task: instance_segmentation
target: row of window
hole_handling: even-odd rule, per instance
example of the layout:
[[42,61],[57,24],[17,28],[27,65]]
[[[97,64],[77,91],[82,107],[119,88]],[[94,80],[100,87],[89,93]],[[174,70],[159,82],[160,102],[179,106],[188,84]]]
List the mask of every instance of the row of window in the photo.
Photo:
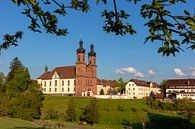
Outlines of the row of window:
[[195,86],[169,86],[169,88],[176,88],[181,89],[184,88],[182,89],[189,88],[195,88]]
[[129,84],[129,86],[134,86],[134,84]]
[[175,92],[173,93],[180,92],[195,92],[195,90],[193,89],[189,90],[168,90],[168,92]]
[[[66,90],[63,88],[62,87],[61,92],[64,92]],[[56,88],[54,88],[54,92],[57,92],[58,89]],[[45,92],[46,92],[46,88],[43,88],[42,91]],[[49,88],[49,92],[52,92],[52,88]],[[70,88],[68,88],[67,91],[70,92]],[[75,93],[75,89],[74,87],[74,91]]]
[[[58,85],[58,81],[56,80],[55,79],[54,86],[57,86]],[[62,86],[64,86],[65,85],[65,81],[63,79],[61,82]],[[68,86],[70,86],[70,80],[68,80],[67,83]],[[47,81],[44,81],[44,85],[46,88],[47,82]],[[52,86],[52,81],[49,81],[49,86]],[[74,86],[75,84],[75,79],[74,81]],[[42,84],[42,83],[41,82],[41,84]]]
[[190,96],[195,96],[194,94],[189,94],[191,95],[187,94],[182,94],[180,95],[185,97]]

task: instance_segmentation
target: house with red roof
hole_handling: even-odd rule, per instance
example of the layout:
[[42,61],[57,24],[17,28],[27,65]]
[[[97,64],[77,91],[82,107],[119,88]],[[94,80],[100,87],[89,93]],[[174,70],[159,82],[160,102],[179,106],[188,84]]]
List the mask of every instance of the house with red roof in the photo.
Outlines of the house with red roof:
[[195,79],[173,79],[171,80],[167,80],[165,84],[166,88],[166,97],[173,99],[177,99],[190,98],[194,100],[195,100]]
[[131,98],[133,98],[142,99],[142,98],[150,96],[151,94],[156,95],[156,94],[160,94],[161,90],[160,91],[160,86],[155,82],[150,82],[143,80],[131,79],[126,85],[125,90],[125,94]]

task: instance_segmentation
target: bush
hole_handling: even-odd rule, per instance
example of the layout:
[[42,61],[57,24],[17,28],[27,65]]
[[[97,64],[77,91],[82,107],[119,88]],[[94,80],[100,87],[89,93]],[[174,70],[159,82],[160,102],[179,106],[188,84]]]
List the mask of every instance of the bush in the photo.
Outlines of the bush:
[[92,101],[91,99],[89,105],[86,106],[84,111],[83,116],[80,117],[80,118],[88,123],[93,125],[94,124],[98,122],[99,118],[99,112],[98,101],[96,99],[92,99]]

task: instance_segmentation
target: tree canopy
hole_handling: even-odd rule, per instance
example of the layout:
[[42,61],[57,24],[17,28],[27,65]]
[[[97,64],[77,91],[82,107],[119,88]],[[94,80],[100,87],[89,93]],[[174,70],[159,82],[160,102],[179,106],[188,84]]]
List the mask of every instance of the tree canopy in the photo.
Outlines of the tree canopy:
[[[3,91],[1,86],[0,89],[1,89],[0,94],[0,116],[8,116],[12,117],[21,118],[28,120],[30,120],[40,118],[41,113],[40,109],[42,105],[42,101],[44,98],[42,93],[40,90],[39,85],[31,80],[30,75],[28,70],[16,56],[10,64],[10,71],[7,76],[4,88],[3,87]],[[0,84],[2,81],[2,75],[0,75]],[[2,95],[1,92],[2,91]]]
[[[125,2],[126,5],[133,2],[134,6],[141,2],[140,14],[142,18],[146,19],[146,23],[144,24],[148,29],[149,35],[145,38],[145,42],[151,42],[160,41],[161,45],[158,49],[158,53],[162,53],[162,54],[167,56],[171,55],[175,56],[175,53],[178,52],[183,51],[183,46],[187,45],[191,49],[195,49],[195,14],[193,14],[187,10],[180,10],[182,11],[179,15],[175,15],[171,12],[170,8],[177,4],[182,3],[188,4],[187,0],[151,0],[150,2],[143,0],[128,0],[124,1],[119,2]],[[27,17],[30,21],[28,28],[34,32],[38,32],[39,33],[44,32],[53,34],[59,36],[65,36],[69,33],[67,27],[61,28],[58,27],[59,16],[66,16],[68,12],[67,10],[73,10],[80,11],[86,14],[91,8],[90,4],[88,0],[71,0],[67,1],[47,0],[11,0],[14,4],[25,9],[21,13]],[[119,1],[113,0],[110,1],[106,0],[97,0],[93,2],[95,2],[97,6],[101,3],[103,3],[107,6],[108,5],[112,5],[113,7],[111,11],[104,9],[101,16],[105,19],[103,27],[103,30],[108,33],[112,33],[123,36],[126,35],[132,35],[136,34],[136,31],[132,25],[131,22],[132,19],[129,18],[130,14],[126,10],[118,8],[117,3]],[[5,49],[12,45],[17,46],[18,39],[22,39],[22,33],[23,32],[19,31],[12,35],[10,34],[4,34],[4,42],[0,44],[0,50]]]

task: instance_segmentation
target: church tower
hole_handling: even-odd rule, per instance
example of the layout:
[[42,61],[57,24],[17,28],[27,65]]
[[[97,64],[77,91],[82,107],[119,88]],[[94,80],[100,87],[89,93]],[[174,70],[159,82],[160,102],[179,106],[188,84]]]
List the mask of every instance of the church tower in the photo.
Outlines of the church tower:
[[90,76],[89,79],[91,84],[89,85],[91,85],[90,88],[93,93],[93,94],[97,94],[97,71],[96,58],[96,54],[94,50],[94,46],[93,42],[90,46],[90,52],[88,54],[88,69],[90,70],[87,70],[91,72],[87,74],[91,75]]
[[77,96],[89,96],[96,95],[97,93],[97,78],[96,71],[97,67],[96,62],[96,54],[94,50],[94,46],[92,43],[90,47],[90,52],[88,54],[88,64],[86,64],[85,59],[85,49],[83,47],[83,42],[81,39],[79,43],[79,48],[77,50],[77,54],[76,69],[75,94]]
[[79,48],[77,50],[77,54],[76,69],[76,77],[75,90],[75,94],[76,96],[80,96],[83,94],[81,94],[83,91],[84,85],[85,87],[85,83],[86,77],[85,79],[86,70],[85,55],[85,49],[83,47],[83,43],[82,38],[79,42]]

